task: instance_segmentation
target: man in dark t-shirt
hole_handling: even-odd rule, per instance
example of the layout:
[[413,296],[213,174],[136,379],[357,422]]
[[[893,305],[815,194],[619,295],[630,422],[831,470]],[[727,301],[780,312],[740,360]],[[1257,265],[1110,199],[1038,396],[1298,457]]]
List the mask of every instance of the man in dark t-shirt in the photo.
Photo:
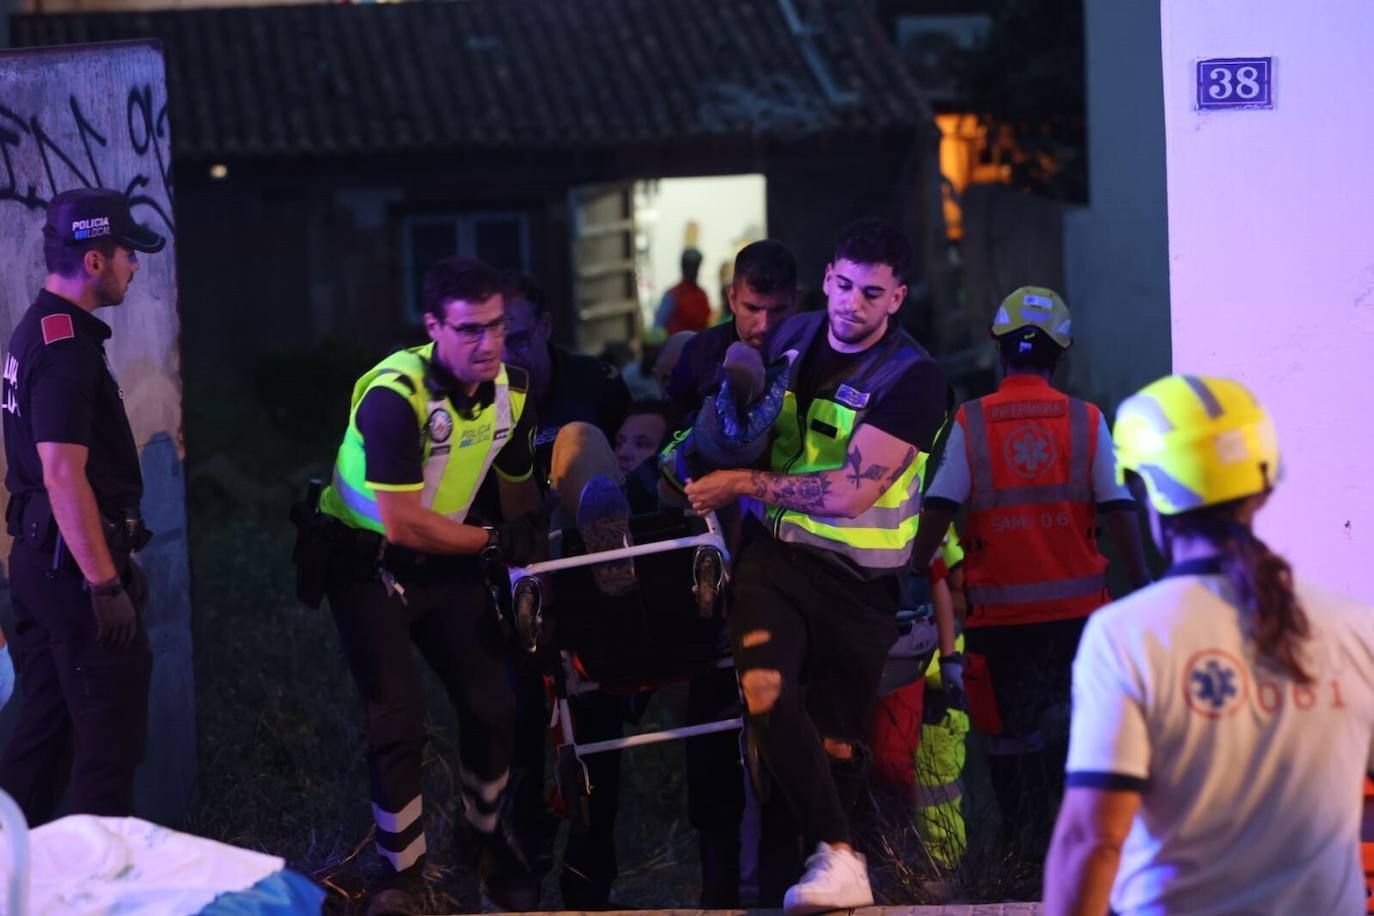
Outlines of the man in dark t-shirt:
[[505,361],[526,370],[530,376],[531,395],[539,422],[534,439],[538,477],[545,482],[549,479],[554,444],[560,430],[569,423],[584,422],[595,426],[609,442],[613,440],[628,411],[631,400],[630,392],[618,370],[603,360],[553,344],[551,340],[552,326],[544,292],[532,277],[509,272],[503,276],[510,327],[506,342]]
[[[511,326],[506,341],[506,361],[529,372],[531,396],[540,421],[534,436],[536,475],[543,486],[559,491],[553,521],[555,528],[576,523],[582,488],[591,476],[620,479],[612,443],[630,409],[631,395],[618,370],[602,360],[551,343],[552,323],[541,286],[532,277],[508,271],[502,279]],[[514,761],[516,789],[515,819],[529,853],[541,868],[550,863],[557,821],[548,810],[543,795],[548,716],[543,678],[545,659],[526,656],[516,661],[517,723]],[[569,835],[560,882],[564,904],[575,909],[603,909],[615,871],[614,840],[615,799],[609,785],[618,780],[618,754],[606,753],[586,758],[593,783],[606,788],[593,794],[590,829]],[[595,694],[573,700],[582,740],[615,736],[623,714],[621,698]],[[625,497],[612,485],[612,495]]]
[[126,197],[118,191],[86,188],[59,193],[48,207],[44,251],[48,274],[42,291],[16,326],[6,351],[3,387],[3,429],[10,500],[6,514],[8,531],[14,538],[8,571],[16,621],[11,638],[22,693],[20,720],[0,759],[0,786],[16,800],[32,827],[53,818],[65,791],[68,813],[125,816],[133,814],[134,771],[143,757],[152,656],[141,616],[147,597],[146,581],[131,555],[147,541],[139,510],[143,485],[134,435],[104,349],[112,329],[93,314],[97,309],[120,305],[140,266],[137,252],[156,253],[166,244],[160,235],[134,221]]
[[798,315],[782,326],[769,345],[769,361],[786,360],[793,399],[776,420],[767,470],[738,469],[714,471],[687,484],[686,493],[695,511],[708,512],[744,496],[755,502],[767,524],[748,525],[735,564],[728,621],[752,739],[805,836],[819,841],[802,878],[784,894],[784,911],[795,913],[873,905],[865,859],[854,851],[850,815],[865,780],[863,741],[888,650],[895,640],[903,573],[909,561],[920,505],[922,453],[929,454],[944,417],[945,377],[929,355],[892,321],[906,296],[911,250],[900,230],[879,220],[861,220],[842,229],[824,281],[827,312]]

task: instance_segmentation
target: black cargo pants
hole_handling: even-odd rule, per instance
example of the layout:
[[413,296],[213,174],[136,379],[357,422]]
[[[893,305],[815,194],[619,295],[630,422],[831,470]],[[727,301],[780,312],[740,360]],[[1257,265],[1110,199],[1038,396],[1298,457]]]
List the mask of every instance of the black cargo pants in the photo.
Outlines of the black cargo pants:
[[[153,660],[141,614],[136,637],[125,647],[100,646],[96,638],[96,625],[84,577],[64,550],[54,565],[54,550],[34,548],[21,538],[14,541],[9,572],[15,627],[7,634],[15,664],[21,705],[18,726],[0,756],[0,787],[16,800],[32,827],[55,818],[65,790],[65,812],[124,817],[133,815],[134,773],[144,754],[148,724],[148,694]],[[116,564],[127,569],[127,563],[116,557]]]

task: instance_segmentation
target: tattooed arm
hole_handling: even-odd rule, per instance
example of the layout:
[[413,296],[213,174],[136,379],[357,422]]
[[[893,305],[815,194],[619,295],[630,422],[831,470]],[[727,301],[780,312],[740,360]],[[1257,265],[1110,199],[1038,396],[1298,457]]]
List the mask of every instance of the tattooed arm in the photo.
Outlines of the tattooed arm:
[[702,513],[716,509],[748,494],[766,503],[822,517],[856,517],[868,509],[905,471],[918,454],[913,446],[875,427],[862,424],[852,437],[845,466],[833,470],[799,474],[746,470],[716,471],[688,484],[686,493],[695,511]]

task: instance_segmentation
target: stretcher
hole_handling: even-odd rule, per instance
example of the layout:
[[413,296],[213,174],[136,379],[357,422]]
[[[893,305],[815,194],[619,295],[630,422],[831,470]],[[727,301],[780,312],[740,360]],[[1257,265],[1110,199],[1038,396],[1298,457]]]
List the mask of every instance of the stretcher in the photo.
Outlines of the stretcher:
[[[593,789],[584,760],[585,756],[743,728],[740,716],[610,739],[580,742],[570,698],[600,691],[627,694],[646,691],[719,668],[734,667],[723,638],[723,595],[729,575],[730,554],[714,513],[698,519],[673,509],[630,518],[631,546],[586,554],[575,528],[551,535],[553,559],[511,571],[513,626],[526,649],[533,651],[544,641],[557,652],[549,673],[554,699],[551,723],[561,735],[556,752],[556,777],[560,794],[576,811]],[[638,586],[628,595],[610,598],[597,587],[590,568],[598,563],[633,559]],[[703,587],[712,600],[700,601]]]
[[23,814],[10,796],[0,791],[0,871],[4,881],[3,912],[12,916],[66,916],[116,913],[156,916],[172,913],[206,916],[301,916],[320,913],[325,893],[304,877],[286,868],[283,859],[176,831],[132,817],[67,816],[30,831]]

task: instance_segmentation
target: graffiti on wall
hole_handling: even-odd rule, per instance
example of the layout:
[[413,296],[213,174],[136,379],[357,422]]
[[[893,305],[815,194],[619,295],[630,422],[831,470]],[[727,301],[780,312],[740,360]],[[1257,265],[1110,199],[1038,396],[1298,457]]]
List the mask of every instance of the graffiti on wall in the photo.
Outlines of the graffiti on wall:
[[[167,104],[165,97],[158,103],[149,84],[128,88],[125,123],[114,131],[103,132],[92,123],[76,94],[70,95],[68,111],[57,115],[62,123],[55,123],[52,113],[17,111],[0,103],[0,203],[17,203],[29,209],[43,209],[59,191],[75,187],[110,187],[109,161],[118,150],[124,163],[132,158],[137,168],[122,189],[134,209],[147,208],[142,219],[164,234],[175,235],[171,204],[172,186]],[[41,165],[41,175],[34,168],[24,168],[25,163]]]

